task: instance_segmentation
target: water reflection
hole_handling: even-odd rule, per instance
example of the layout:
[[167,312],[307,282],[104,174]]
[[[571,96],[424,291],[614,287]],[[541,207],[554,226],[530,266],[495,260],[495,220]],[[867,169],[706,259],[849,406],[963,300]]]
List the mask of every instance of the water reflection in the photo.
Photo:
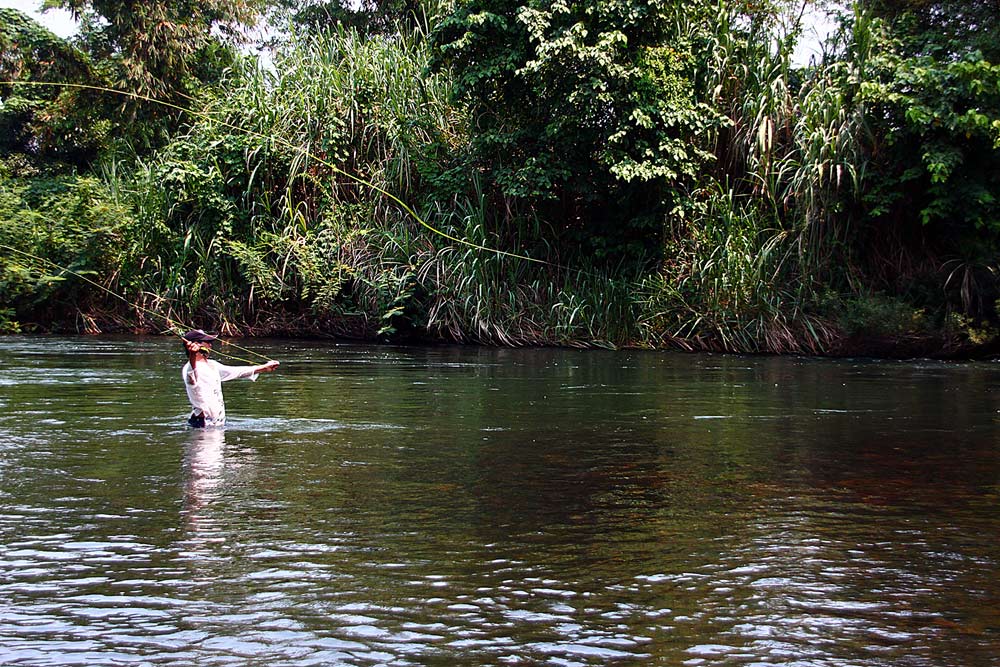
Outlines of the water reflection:
[[[239,496],[239,489],[252,488],[257,466],[254,450],[239,447],[238,437],[227,434],[226,428],[187,429],[183,446],[181,473],[183,477],[183,499],[180,514],[184,530],[183,537],[179,542],[183,558],[196,558],[201,555],[212,556],[218,555],[211,546],[224,543],[234,528],[232,519],[247,511],[242,508],[233,508],[234,496]],[[252,499],[243,499],[245,503],[252,506],[258,504]]]
[[[1000,546],[1000,455],[992,368],[962,366],[515,350],[411,349],[286,345],[272,354],[287,361],[284,372],[230,396],[232,420],[226,430],[185,430],[171,344],[123,339],[109,346],[47,339],[20,346],[0,339],[10,362],[0,373],[0,664],[429,665],[729,665],[794,664],[851,667],[995,664],[1000,651]],[[114,382],[91,382],[96,361]],[[60,379],[60,385],[30,383],[39,374]],[[42,418],[24,419],[28,405]]]
[[206,428],[190,429],[185,446],[184,460],[185,492],[184,511],[192,524],[197,524],[198,512],[217,495],[225,462],[225,428]]

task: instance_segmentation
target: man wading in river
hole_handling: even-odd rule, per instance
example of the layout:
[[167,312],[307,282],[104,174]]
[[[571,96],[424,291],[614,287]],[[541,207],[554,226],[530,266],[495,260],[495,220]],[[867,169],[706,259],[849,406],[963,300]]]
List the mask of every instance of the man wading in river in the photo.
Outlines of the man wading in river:
[[208,358],[212,343],[218,336],[208,334],[202,330],[192,330],[184,334],[182,338],[188,357],[188,361],[183,368],[182,375],[192,411],[187,423],[192,427],[223,426],[225,422],[225,409],[221,383],[232,379],[245,378],[256,380],[258,374],[275,370],[279,363],[273,360],[258,366],[227,366]]

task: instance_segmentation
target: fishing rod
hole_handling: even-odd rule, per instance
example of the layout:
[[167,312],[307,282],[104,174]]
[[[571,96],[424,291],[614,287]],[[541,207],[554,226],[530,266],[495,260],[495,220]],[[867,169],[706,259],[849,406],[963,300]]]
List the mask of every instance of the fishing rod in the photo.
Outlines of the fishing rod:
[[[150,309],[130,300],[107,287],[74,270],[62,266],[51,260],[4,244],[0,244],[0,249],[11,251],[34,261],[51,267],[72,275],[111,296],[142,312],[163,319],[167,324],[167,331],[183,340],[183,331],[196,328],[171,317]],[[249,349],[228,341],[220,339],[223,344],[253,355],[265,361],[270,361],[268,357]],[[256,365],[253,361],[219,350],[214,351],[225,357],[251,365]]]

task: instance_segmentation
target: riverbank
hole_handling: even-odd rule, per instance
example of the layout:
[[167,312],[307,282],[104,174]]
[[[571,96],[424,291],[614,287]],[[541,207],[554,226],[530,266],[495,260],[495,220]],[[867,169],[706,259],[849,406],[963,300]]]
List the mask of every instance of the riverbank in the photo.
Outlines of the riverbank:
[[[355,340],[447,342],[501,346],[628,347],[778,354],[967,357],[993,354],[1000,329],[1000,229],[997,209],[993,101],[984,98],[1000,68],[957,56],[919,64],[922,80],[915,82],[908,53],[887,24],[861,12],[845,19],[822,64],[797,67],[776,44],[768,21],[746,21],[740,3],[699,13],[683,6],[665,7],[653,35],[640,25],[622,26],[595,52],[536,62],[531,44],[570,48],[544,30],[530,36],[517,16],[481,24],[463,3],[420,25],[402,24],[387,34],[363,34],[345,27],[288,37],[274,71],[237,57],[178,106],[100,85],[100,100],[76,100],[78,83],[6,87],[5,107],[48,110],[15,118],[17,143],[0,147],[0,244],[9,249],[0,254],[0,331],[162,331],[171,322],[192,321],[230,335],[336,336]],[[102,121],[87,128],[122,128],[122,98],[149,121],[147,143],[94,136],[84,145],[47,125],[66,109],[87,109]],[[956,106],[935,97],[943,89],[983,113],[926,120],[926,109]],[[24,75],[45,80],[51,58],[25,52]],[[588,88],[595,81],[610,82],[605,97]],[[555,94],[546,81],[567,85]]]
[[[526,342],[508,336],[506,345],[467,338],[443,336],[438,332],[408,328],[405,333],[395,332],[388,334],[382,329],[384,323],[361,313],[350,316],[327,316],[299,315],[296,319],[273,317],[260,319],[251,324],[220,320],[208,314],[173,320],[175,328],[183,329],[196,327],[220,332],[226,336],[245,338],[281,338],[299,340],[336,340],[348,342],[405,345],[463,344],[492,347],[549,347],[553,348],[667,350],[695,353],[708,352],[736,354],[801,355],[835,358],[933,359],[944,360],[982,360],[1000,356],[1000,340],[997,336],[973,339],[968,329],[911,332],[894,336],[881,334],[867,335],[849,334],[828,326],[823,346],[800,346],[795,349],[769,349],[763,345],[753,350],[733,349],[717,341],[674,337],[667,340],[550,340],[540,337]],[[141,324],[123,312],[116,315],[107,310],[77,311],[71,318],[45,325],[30,322],[10,329],[5,333],[99,336],[105,334],[165,335],[166,321],[154,322],[157,318],[145,313]]]
[[172,231],[154,210],[144,209],[100,178],[81,176],[0,179],[0,318],[0,332],[157,333],[173,322],[192,322],[228,335],[312,337],[331,336],[358,341],[439,342],[491,345],[673,349],[716,352],[850,356],[972,358],[997,354],[998,331],[981,302],[993,287],[980,285],[980,318],[970,316],[940,287],[952,277],[929,261],[922,273],[911,272],[907,292],[833,291],[836,275],[789,261],[797,236],[766,239],[715,219],[716,237],[708,243],[689,232],[664,249],[665,260],[642,274],[615,271],[577,259],[574,270],[549,260],[535,261],[521,245],[508,255],[489,249],[503,244],[498,234],[484,234],[482,221],[475,217],[460,228],[447,225],[447,213],[433,220],[448,236],[427,233],[415,220],[388,215],[379,223],[351,218],[327,219],[313,227],[235,232],[199,217]]

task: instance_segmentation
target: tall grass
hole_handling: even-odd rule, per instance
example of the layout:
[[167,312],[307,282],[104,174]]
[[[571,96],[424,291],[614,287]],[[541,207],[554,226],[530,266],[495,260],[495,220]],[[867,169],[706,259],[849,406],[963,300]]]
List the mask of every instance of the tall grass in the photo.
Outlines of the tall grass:
[[793,231],[760,227],[761,213],[754,198],[737,195],[732,189],[704,192],[705,205],[701,216],[692,221],[686,233],[672,241],[668,251],[671,257],[660,274],[645,281],[641,322],[646,340],[657,346],[671,345],[690,350],[698,349],[731,352],[823,352],[835,336],[828,322],[808,311],[816,296],[809,285],[788,278],[798,273]]
[[[435,335],[450,340],[511,346],[550,344],[573,346],[616,347],[637,341],[636,319],[638,303],[633,285],[587,266],[569,268],[549,263],[529,262],[521,257],[488,252],[468,246],[447,245],[422,253],[417,262],[419,282],[426,288],[427,330]],[[489,214],[481,197],[442,214],[439,223],[480,246],[501,247],[510,241],[487,231]],[[525,252],[519,243],[510,248],[516,253]]]
[[702,93],[730,119],[728,125],[714,136],[715,167],[701,179],[698,190],[689,196],[698,203],[694,217],[668,228],[666,261],[661,273],[644,284],[643,331],[652,344],[672,344],[688,349],[783,352],[822,352],[828,350],[839,334],[822,303],[850,260],[851,206],[858,196],[866,159],[859,142],[866,130],[863,110],[850,99],[858,84],[856,71],[843,71],[863,59],[869,25],[858,19],[851,34],[845,34],[841,50],[856,49],[847,61],[834,60],[819,67],[797,68],[790,62],[793,42],[774,32],[772,26],[740,23],[734,15],[722,18],[704,48]]
[[[452,100],[448,76],[428,74],[426,46],[420,29],[391,37],[362,37],[350,30],[336,29],[324,34],[294,36],[272,70],[245,67],[234,71],[218,90],[206,94],[189,129],[151,160],[127,169],[109,161],[105,174],[118,198],[136,210],[133,222],[123,232],[122,270],[117,286],[147,307],[203,321],[230,332],[321,331],[366,337],[415,335],[458,341],[497,344],[623,345],[634,339],[634,294],[606,276],[504,254],[546,251],[534,241],[497,237],[492,231],[493,203],[474,173],[456,173],[451,164],[466,149],[468,117]],[[398,205],[404,201],[444,235],[434,233]]]

